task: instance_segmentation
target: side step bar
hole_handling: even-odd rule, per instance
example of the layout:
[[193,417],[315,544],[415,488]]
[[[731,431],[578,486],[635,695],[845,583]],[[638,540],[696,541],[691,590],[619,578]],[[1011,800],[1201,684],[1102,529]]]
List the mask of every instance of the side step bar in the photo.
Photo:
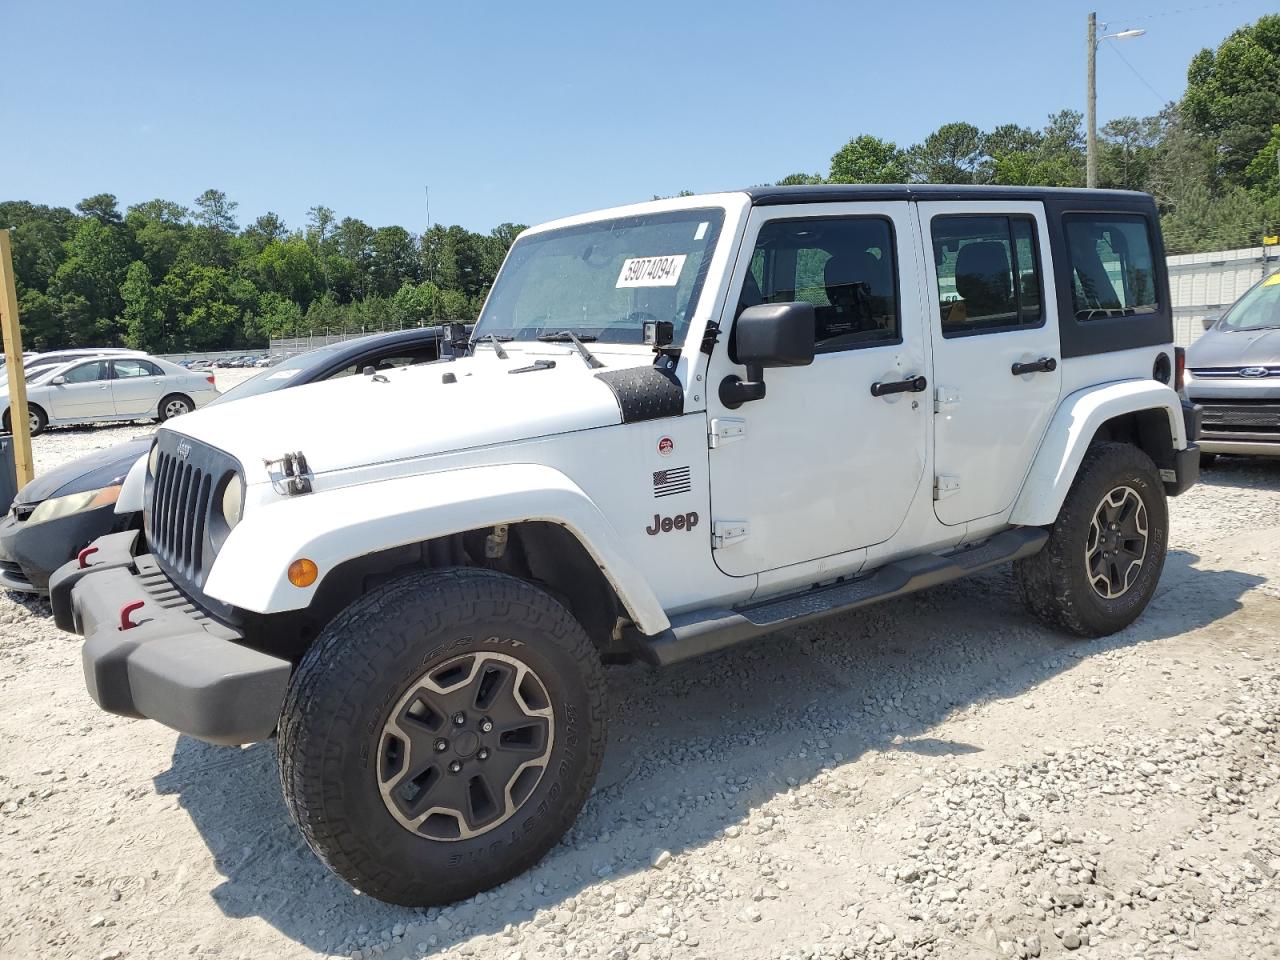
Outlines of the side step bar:
[[943,556],[930,554],[909,558],[882,566],[866,577],[830,584],[736,608],[711,608],[675,615],[668,629],[652,637],[632,632],[637,656],[651,666],[660,667],[705,654],[776,631],[934,586],[1037,553],[1050,535],[1045,528],[1027,527],[1007,530],[976,546]]

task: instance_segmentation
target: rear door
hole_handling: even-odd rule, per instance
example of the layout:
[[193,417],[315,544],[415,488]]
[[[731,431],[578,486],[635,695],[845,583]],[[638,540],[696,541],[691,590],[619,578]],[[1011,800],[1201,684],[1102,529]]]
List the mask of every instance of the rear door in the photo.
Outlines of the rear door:
[[1060,350],[1056,306],[1043,205],[1036,202],[921,202],[918,207],[929,267],[929,280],[934,304],[930,321],[934,357],[935,455],[935,514],[943,524],[954,525],[1002,513],[1011,507],[1058,402],[1061,386]]
[[67,370],[56,379],[63,379],[62,383],[48,386],[45,400],[50,418],[57,420],[92,420],[96,418],[113,417],[115,410],[110,381],[110,360],[94,360],[77,365]]
[[165,378],[162,370],[149,360],[138,358],[112,360],[114,375],[111,383],[116,414],[123,416],[154,416],[165,389]]

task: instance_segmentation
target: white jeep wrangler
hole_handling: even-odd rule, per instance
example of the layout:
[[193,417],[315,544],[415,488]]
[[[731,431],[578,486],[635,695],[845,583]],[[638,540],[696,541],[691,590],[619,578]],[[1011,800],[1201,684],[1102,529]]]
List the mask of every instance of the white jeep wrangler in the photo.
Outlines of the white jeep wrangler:
[[160,427],[147,466],[145,530],[104,537],[56,575],[50,587],[58,624],[82,634],[86,685],[105,711],[153,719],[208,742],[237,744],[277,736],[283,793],[309,844],[347,882],[381,899],[415,906],[453,901],[502,882],[530,866],[568,829],[588,794],[605,748],[604,662],[635,658],[658,666],[1013,561],[1027,607],[1042,620],[1081,637],[1113,633],[1139,616],[1158,585],[1168,538],[1166,499],[1197,479],[1196,411],[1180,404],[1165,264],[1154,203],[1139,193],[1031,189],[836,186],[762,189],[642,203],[529,228],[512,246],[463,357],[265,395],[187,416]]

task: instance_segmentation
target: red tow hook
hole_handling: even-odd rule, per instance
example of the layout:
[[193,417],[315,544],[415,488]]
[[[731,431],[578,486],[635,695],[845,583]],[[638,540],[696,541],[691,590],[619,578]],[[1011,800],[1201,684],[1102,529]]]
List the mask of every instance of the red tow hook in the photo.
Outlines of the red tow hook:
[[87,568],[89,565],[87,561],[90,556],[100,549],[96,546],[88,546],[79,551],[77,558],[79,569]]
[[120,625],[119,629],[123,631],[140,626],[130,618],[132,614],[145,606],[145,601],[141,600],[137,600],[126,603],[122,606],[120,612]]

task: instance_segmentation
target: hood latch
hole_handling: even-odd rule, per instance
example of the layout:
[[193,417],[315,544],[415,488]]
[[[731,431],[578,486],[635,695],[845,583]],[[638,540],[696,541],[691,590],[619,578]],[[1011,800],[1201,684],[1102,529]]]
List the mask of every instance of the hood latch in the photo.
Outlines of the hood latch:
[[264,460],[264,464],[270,475],[273,488],[279,494],[285,496],[295,496],[312,492],[312,482],[314,477],[309,468],[304,454],[300,451],[286,454],[278,460]]

